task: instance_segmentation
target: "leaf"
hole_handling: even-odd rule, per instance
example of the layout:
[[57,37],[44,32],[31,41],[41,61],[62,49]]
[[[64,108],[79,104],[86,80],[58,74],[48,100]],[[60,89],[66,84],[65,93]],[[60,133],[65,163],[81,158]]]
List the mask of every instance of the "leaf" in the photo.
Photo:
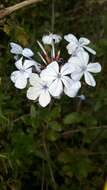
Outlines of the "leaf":
[[75,112],[71,113],[66,116],[65,116],[64,120],[64,124],[68,124],[79,123],[81,122],[81,118],[79,113]]
[[87,113],[82,112],[84,113],[73,112],[71,113],[66,116],[65,115],[64,121],[63,119],[64,124],[77,124],[81,123],[87,126],[92,125],[97,125],[97,121],[95,117]]

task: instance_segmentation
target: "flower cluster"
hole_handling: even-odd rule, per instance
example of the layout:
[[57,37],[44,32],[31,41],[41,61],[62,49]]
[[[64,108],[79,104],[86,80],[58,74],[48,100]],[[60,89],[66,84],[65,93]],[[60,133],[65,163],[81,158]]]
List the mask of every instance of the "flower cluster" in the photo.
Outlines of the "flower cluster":
[[[64,94],[72,98],[77,96],[77,94],[82,85],[81,80],[83,76],[86,83],[90,86],[95,87],[96,83],[95,79],[92,75],[92,73],[99,73],[101,70],[101,66],[98,62],[94,63],[89,62],[89,53],[96,55],[96,52],[88,46],[90,42],[88,39],[83,37],[78,40],[73,34],[64,35],[64,39],[68,42],[67,48],[69,56],[70,55],[68,60],[66,62],[61,56],[60,50],[56,51],[55,46],[62,40],[61,36],[54,34],[50,34],[42,37],[43,44],[37,40],[37,42],[41,50],[42,51],[37,53],[41,60],[40,63],[36,62],[33,58],[34,54],[30,49],[26,48],[23,49],[21,46],[15,43],[10,43],[11,49],[11,53],[14,54],[15,64],[17,70],[11,73],[11,79],[14,84],[17,89],[23,89],[27,87],[27,98],[34,101],[38,101],[42,107],[46,107],[50,103],[52,98],[60,98],[62,94]],[[48,48],[45,46],[49,46],[50,52],[50,56],[45,49]]]

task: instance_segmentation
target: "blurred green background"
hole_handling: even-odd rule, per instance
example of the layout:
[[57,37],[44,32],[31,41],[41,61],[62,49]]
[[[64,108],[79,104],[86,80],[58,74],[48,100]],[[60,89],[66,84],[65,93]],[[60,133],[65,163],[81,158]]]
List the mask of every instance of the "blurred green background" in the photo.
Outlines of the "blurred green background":
[[[75,34],[78,37],[83,36],[89,38],[92,42],[91,46],[97,51],[97,56],[92,59],[101,63],[102,67],[102,72],[96,76],[97,85],[94,89],[87,86],[79,93],[86,95],[86,101],[81,101],[77,98],[73,99],[63,96],[62,100],[57,100],[50,106],[44,109],[26,99],[26,90],[17,90],[10,80],[10,74],[15,70],[13,57],[10,53],[9,42],[13,41],[18,43],[25,47],[30,47],[34,52],[38,52],[38,47],[36,44],[37,39],[41,39],[42,35],[51,32],[52,8],[52,2],[49,0],[44,0],[44,1],[20,10],[1,20],[0,23],[0,190],[86,190],[102,190],[107,174],[107,0],[55,0],[55,27],[54,32],[61,35],[71,33]],[[22,1],[20,0],[0,0],[0,7],[6,7]],[[62,51],[62,55],[66,58],[65,44],[61,44]],[[34,58],[38,58],[37,54]]]

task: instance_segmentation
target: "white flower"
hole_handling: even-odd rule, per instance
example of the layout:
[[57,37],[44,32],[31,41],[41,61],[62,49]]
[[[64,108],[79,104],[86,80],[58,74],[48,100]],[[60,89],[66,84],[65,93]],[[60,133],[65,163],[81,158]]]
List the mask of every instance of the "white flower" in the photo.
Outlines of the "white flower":
[[22,63],[22,59],[24,58],[20,58],[19,60],[15,62],[15,65],[18,70],[13,72],[11,75],[11,79],[13,83],[14,83],[16,88],[20,89],[24,89],[25,88],[27,84],[27,80],[32,72],[32,70],[31,66],[35,65],[34,64],[34,61],[30,60],[25,60],[23,64]]
[[53,97],[57,97],[60,96],[63,91],[63,87],[64,89],[65,94],[70,96],[71,97],[75,96],[75,93],[71,91],[73,90],[71,89],[75,90],[75,86],[72,79],[68,76],[67,75],[71,74],[72,71],[73,73],[73,69],[71,64],[67,63],[61,67],[61,70],[59,67],[58,63],[55,61],[53,62],[47,66],[47,68],[42,71],[40,75],[42,79],[46,81],[50,81],[51,83],[50,88],[50,92]]
[[86,46],[90,44],[90,40],[89,40],[86,38],[82,37],[78,40],[73,34],[67,34],[69,35],[65,35],[64,38],[65,40],[69,42],[69,44],[67,46],[68,53],[71,55],[72,54],[73,55],[77,55],[79,51],[80,52],[83,52],[84,50],[84,49],[91,53],[95,55],[96,53],[94,50],[89,47]]
[[33,73],[32,73],[30,77],[29,81],[31,85],[31,86],[27,91],[27,98],[31,100],[37,100],[38,98],[39,104],[43,107],[45,107],[50,103],[51,99],[49,88],[49,83],[46,82],[41,79],[37,74]]
[[88,85],[95,87],[96,86],[96,82],[94,78],[91,73],[99,73],[101,70],[101,65],[98,63],[89,63],[88,65],[89,60],[89,56],[87,52],[79,52],[77,57],[71,57],[68,61],[73,67],[74,65],[74,70],[76,71],[72,72],[71,76],[73,80],[80,80],[83,75],[84,75],[85,81]]
[[18,59],[18,55],[21,55],[25,57],[30,59],[34,54],[35,53],[31,52],[33,51],[28,48],[24,48],[24,49],[19,45],[15,43],[12,42],[10,43],[11,49],[10,51],[11,53],[16,55],[15,58],[16,59]]
[[48,35],[44,35],[42,38],[43,43],[45,44],[52,45],[54,41],[54,43],[59,43],[61,40],[62,39],[60,35],[52,34],[52,33]]

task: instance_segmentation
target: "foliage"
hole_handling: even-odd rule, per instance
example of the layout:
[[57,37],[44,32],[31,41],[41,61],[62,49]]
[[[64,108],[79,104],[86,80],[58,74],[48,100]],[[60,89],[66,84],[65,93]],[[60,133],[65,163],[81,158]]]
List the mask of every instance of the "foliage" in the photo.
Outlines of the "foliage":
[[[63,97],[62,99],[52,103],[51,105],[44,109],[38,105],[32,103],[26,99],[24,91],[16,90],[10,80],[10,74],[13,70],[14,66],[13,60],[9,51],[9,42],[13,41],[19,43],[24,46],[30,46],[35,52],[39,50],[36,44],[36,40],[41,38],[43,34],[51,31],[51,1],[47,0],[16,12],[0,22],[0,106],[0,190],[28,190],[41,189],[78,190],[93,190],[102,189],[105,180],[107,164],[106,158],[107,152],[107,79],[107,68],[106,64],[107,60],[107,2],[99,0],[68,0],[70,1],[55,0],[55,33],[62,34],[73,33],[78,36],[84,36],[89,38],[93,42],[92,46],[97,50],[97,59],[101,64],[103,69],[97,80],[97,86],[95,89],[87,87],[84,93],[84,89],[82,89],[81,94],[86,94],[86,100],[82,101],[78,98],[72,100],[71,98]],[[6,7],[21,1],[17,0],[4,0],[0,2]],[[63,56],[67,55],[62,52]]]

